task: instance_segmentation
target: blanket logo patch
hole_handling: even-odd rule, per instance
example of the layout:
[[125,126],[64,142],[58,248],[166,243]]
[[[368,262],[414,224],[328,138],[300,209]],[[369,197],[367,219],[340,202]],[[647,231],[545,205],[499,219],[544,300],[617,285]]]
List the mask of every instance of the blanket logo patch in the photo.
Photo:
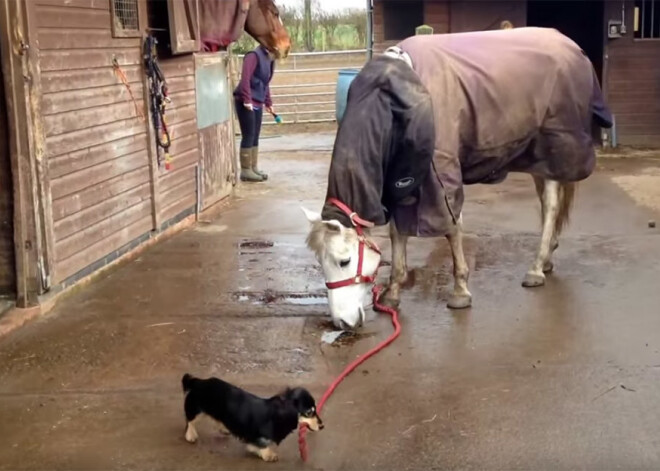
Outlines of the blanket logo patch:
[[414,183],[415,182],[415,178],[411,177],[405,177],[395,182],[395,187],[399,189],[402,189],[408,187]]

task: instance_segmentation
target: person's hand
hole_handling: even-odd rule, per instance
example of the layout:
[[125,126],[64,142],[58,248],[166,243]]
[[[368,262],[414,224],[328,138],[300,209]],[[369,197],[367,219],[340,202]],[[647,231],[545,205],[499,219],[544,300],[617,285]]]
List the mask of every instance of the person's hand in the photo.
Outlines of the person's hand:
[[275,112],[273,106],[271,105],[266,107],[266,111],[273,115],[275,114]]
[[254,109],[252,103],[243,103],[243,106],[247,109],[251,111],[255,110]]

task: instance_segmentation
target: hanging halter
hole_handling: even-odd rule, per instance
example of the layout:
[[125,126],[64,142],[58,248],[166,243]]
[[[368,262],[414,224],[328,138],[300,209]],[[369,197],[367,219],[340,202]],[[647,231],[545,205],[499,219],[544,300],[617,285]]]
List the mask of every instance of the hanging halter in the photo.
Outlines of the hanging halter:
[[365,246],[378,254],[381,254],[379,247],[372,241],[367,238],[364,233],[363,228],[369,228],[374,226],[374,224],[361,218],[345,204],[334,198],[330,198],[327,202],[337,207],[348,216],[357,233],[359,242],[358,257],[358,264],[356,276],[338,281],[330,282],[326,282],[327,289],[337,289],[355,284],[368,283],[374,283],[377,276],[378,266],[372,275],[362,275]]

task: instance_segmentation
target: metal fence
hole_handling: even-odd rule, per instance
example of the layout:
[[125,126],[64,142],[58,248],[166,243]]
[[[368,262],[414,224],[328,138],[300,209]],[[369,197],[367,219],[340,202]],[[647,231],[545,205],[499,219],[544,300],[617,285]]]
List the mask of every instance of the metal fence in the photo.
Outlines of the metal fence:
[[[347,68],[360,69],[367,59],[367,49],[303,53],[292,53],[287,58],[276,65],[276,71],[270,86],[273,103],[276,112],[285,123],[306,123],[329,122],[335,121],[335,99],[338,71]],[[233,87],[237,84],[240,79],[243,55],[233,55],[232,74]],[[264,125],[274,124],[274,120],[264,117]]]

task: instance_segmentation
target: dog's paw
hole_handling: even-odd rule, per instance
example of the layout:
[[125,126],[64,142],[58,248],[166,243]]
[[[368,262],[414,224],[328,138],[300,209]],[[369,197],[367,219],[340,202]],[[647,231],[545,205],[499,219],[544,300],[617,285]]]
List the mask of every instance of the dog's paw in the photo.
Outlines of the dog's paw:
[[277,453],[273,450],[269,448],[261,449],[260,456],[264,461],[269,462],[274,462],[278,461],[279,458]]
[[198,440],[198,436],[197,432],[195,428],[192,424],[188,424],[187,428],[186,426],[185,437],[186,441],[190,443],[194,443]]

